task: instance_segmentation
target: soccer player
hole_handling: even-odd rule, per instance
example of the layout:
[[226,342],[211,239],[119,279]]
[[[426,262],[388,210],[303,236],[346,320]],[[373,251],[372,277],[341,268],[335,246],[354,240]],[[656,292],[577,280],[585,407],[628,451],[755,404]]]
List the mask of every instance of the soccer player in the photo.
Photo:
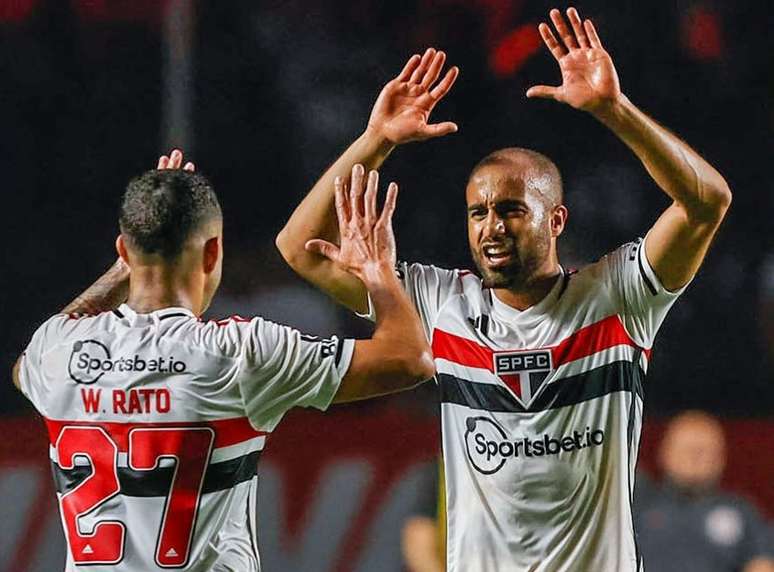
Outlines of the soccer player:
[[[551,98],[591,114],[620,138],[639,158],[658,186],[672,201],[644,238],[624,245],[573,275],[559,264],[556,245],[567,220],[559,171],[547,157],[533,151],[515,148],[499,150],[481,160],[472,171],[466,187],[468,237],[472,256],[480,274],[417,264],[399,264],[398,275],[420,314],[433,349],[440,391],[447,512],[447,567],[450,572],[544,571],[625,572],[643,569],[632,524],[631,502],[642,417],[642,387],[653,341],[666,313],[695,274],[729,206],[732,196],[724,179],[689,146],[638,109],[620,90],[617,73],[591,22],[568,9],[569,24],[557,9],[549,13],[556,32],[542,22],[538,31],[561,69],[562,85],[531,87],[527,96]],[[366,132],[334,163],[296,210],[277,239],[278,248],[297,272],[354,310],[379,317],[362,284],[327,261],[329,245],[309,239],[317,235],[336,241],[332,183],[343,192],[351,164],[361,163],[377,169],[396,145],[455,131],[454,123],[427,124],[434,105],[448,92],[458,71],[453,67],[438,84],[445,54],[430,49],[421,57],[413,56],[400,74],[386,85],[374,106]],[[365,174],[356,170],[350,184],[357,187]]]
[[220,206],[212,186],[188,164],[181,170],[181,152],[160,158],[160,170],[150,171],[129,182],[120,211],[119,259],[109,271],[64,310],[43,323],[13,369],[13,380],[45,419],[50,437],[50,454],[68,549],[66,570],[144,571],[171,568],[202,572],[248,572],[260,570],[255,534],[256,468],[267,437],[290,407],[301,406],[326,409],[331,402],[351,401],[410,387],[434,374],[431,352],[418,318],[394,273],[395,247],[391,223],[398,187],[390,184],[381,214],[376,203],[378,175],[374,172],[348,196],[338,193],[336,200],[342,242],[331,254],[331,261],[363,282],[380,316],[371,340],[319,339],[257,317],[249,320],[236,317],[207,323],[199,319],[219,286],[223,256],[223,224]]

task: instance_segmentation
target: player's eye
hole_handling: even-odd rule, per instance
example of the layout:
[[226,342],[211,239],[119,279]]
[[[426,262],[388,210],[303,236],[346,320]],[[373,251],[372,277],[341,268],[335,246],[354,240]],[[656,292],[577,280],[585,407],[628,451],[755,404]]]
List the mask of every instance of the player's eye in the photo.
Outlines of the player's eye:
[[522,206],[511,206],[498,209],[498,215],[502,218],[511,218],[527,216],[528,212],[526,208]]
[[474,220],[481,220],[485,218],[487,213],[488,212],[484,209],[471,209],[469,212],[469,217]]

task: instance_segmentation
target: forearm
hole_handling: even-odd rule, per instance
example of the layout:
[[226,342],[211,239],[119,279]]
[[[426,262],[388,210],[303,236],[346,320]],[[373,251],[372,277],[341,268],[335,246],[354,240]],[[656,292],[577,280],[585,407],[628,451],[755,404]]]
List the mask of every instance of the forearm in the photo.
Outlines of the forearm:
[[400,368],[407,377],[415,378],[414,383],[427,379],[435,373],[430,346],[416,310],[410,301],[392,268],[385,268],[384,272],[389,274],[389,279],[385,279],[378,287],[369,286],[369,294],[376,317],[376,327],[371,341],[381,344],[396,360],[396,367]]
[[119,258],[98,280],[61,310],[61,313],[75,313],[94,314],[114,309],[127,299],[129,284],[129,267]]
[[334,242],[338,242],[338,229],[334,203],[334,182],[337,176],[347,181],[353,166],[358,163],[363,164],[367,172],[372,169],[378,169],[395,147],[369,127],[336,161],[322,176],[295,210],[275,241],[284,258],[295,268],[299,259],[304,262],[325,262],[320,257],[305,251],[305,245],[308,240],[318,238]]
[[385,267],[383,272],[392,274],[377,285],[369,284],[369,292],[377,318],[376,328],[371,339],[357,341],[354,355],[347,375],[335,398],[335,402],[345,402],[369,398],[409,389],[434,376],[434,366],[431,350],[416,312],[405,293],[393,270]]
[[659,187],[684,209],[688,217],[700,220],[721,218],[731,201],[731,194],[725,179],[692,148],[640,110],[622,94],[617,100],[594,111],[594,116],[609,128],[636,154]]

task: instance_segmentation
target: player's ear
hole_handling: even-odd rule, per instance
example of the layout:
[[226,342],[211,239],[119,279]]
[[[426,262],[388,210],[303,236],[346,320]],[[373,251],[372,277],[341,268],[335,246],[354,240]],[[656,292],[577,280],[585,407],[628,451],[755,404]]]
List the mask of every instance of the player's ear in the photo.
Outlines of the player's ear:
[[128,266],[129,263],[128,253],[124,239],[122,234],[119,234],[115,242],[116,249],[119,256]]
[[221,254],[220,246],[221,236],[216,236],[207,240],[204,245],[203,268],[205,274],[210,274],[216,269],[219,258]]
[[561,235],[565,227],[568,216],[568,209],[563,205],[558,205],[552,209],[550,221],[551,227],[551,234],[554,238]]

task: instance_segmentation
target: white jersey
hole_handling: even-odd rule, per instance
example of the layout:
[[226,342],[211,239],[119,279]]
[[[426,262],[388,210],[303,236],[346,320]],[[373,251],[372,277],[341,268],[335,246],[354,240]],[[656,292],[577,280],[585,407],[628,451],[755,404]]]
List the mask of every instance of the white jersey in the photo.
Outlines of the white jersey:
[[563,273],[547,296],[537,304],[521,312],[503,303],[470,272],[445,270],[430,266],[402,264],[398,270],[431,338],[440,392],[447,503],[447,571],[452,572],[635,572],[642,568],[633,528],[631,503],[642,418],[643,381],[654,336],[678,293],[666,292],[651,268],[640,241],[626,245],[576,273]]
[[187,309],[171,308],[139,315],[124,304],[115,311],[92,316],[55,315],[38,329],[21,360],[20,387],[44,418],[50,435],[50,454],[68,549],[66,570],[126,572],[178,569],[187,571],[252,572],[260,570],[256,541],[255,507],[258,461],[267,437],[291,406],[312,406],[324,410],[332,400],[349,365],[354,345],[353,340],[320,340],[259,318],[201,322]]

